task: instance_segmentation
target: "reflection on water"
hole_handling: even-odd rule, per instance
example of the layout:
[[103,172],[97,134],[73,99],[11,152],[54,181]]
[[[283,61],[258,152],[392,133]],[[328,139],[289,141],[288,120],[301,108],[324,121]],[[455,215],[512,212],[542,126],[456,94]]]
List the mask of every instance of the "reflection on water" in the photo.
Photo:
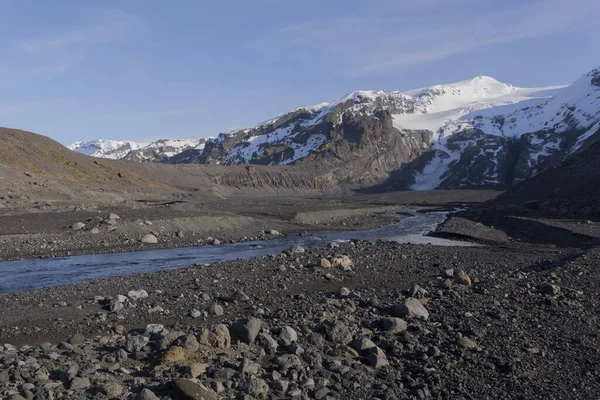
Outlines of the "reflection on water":
[[257,257],[269,254],[277,254],[297,243],[308,248],[325,246],[332,241],[367,240],[385,240],[403,243],[426,244],[449,246],[470,246],[470,243],[424,236],[445,219],[446,212],[419,213],[403,210],[402,214],[409,213],[409,217],[397,223],[380,228],[370,230],[339,232],[325,232],[301,236],[292,236],[272,240],[199,247],[153,250],[146,251],[77,256],[48,259],[40,259],[0,262],[0,293],[14,292],[50,286],[110,277],[163,270],[189,266],[194,263],[212,263]]

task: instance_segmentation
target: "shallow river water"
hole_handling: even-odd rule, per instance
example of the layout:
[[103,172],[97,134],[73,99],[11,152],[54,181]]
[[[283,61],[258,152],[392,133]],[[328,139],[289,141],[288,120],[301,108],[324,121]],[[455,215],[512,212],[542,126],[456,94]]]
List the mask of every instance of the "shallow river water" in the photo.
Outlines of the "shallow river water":
[[271,240],[208,246],[87,255],[45,259],[31,259],[15,261],[0,262],[0,293],[14,292],[76,282],[184,267],[199,263],[212,263],[257,257],[269,254],[277,254],[289,248],[295,243],[307,248],[322,247],[335,240],[344,241],[355,239],[364,240],[384,240],[402,243],[446,245],[447,246],[468,246],[474,244],[424,236],[445,219],[447,212],[434,212],[420,213],[412,210],[399,212],[409,217],[399,222],[376,229],[356,231],[311,233],[303,236],[289,236]]

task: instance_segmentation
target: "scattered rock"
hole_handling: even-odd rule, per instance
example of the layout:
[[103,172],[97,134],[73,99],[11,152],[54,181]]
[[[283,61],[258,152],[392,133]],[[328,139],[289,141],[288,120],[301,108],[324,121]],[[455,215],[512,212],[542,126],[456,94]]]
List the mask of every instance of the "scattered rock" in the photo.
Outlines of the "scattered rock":
[[104,384],[99,387],[99,391],[104,394],[109,398],[119,398],[123,395],[124,387],[120,384],[116,382],[112,381],[113,382],[108,382]]
[[560,288],[557,284],[546,283],[540,286],[540,292],[544,294],[553,295],[558,295],[560,292]]
[[427,320],[429,317],[429,313],[427,310],[419,300],[414,298],[408,298],[403,301],[399,304],[394,309],[396,316],[401,317],[410,317],[421,318]]
[[223,349],[228,349],[231,345],[231,339],[230,332],[227,326],[223,324],[220,324],[213,327],[212,330],[204,329],[201,334],[199,340],[200,344],[213,347]]
[[397,318],[384,318],[381,322],[384,330],[388,332],[393,334],[400,333],[406,331],[408,327],[407,323],[403,319]]
[[146,234],[141,240],[142,243],[147,244],[157,244],[158,242],[158,240],[155,235],[151,234]]
[[76,222],[78,223],[74,223],[71,227],[72,230],[76,231],[84,229],[86,226],[85,224],[81,222]]
[[289,251],[292,254],[300,254],[305,252],[305,248],[298,244],[296,244],[292,246]]
[[297,333],[294,329],[289,326],[284,326],[281,330],[279,337],[279,341],[285,346],[289,346],[293,343],[295,343],[298,339]]
[[222,306],[218,304],[213,304],[209,306],[207,312],[208,310],[209,315],[216,316],[223,316],[224,314],[224,310]]
[[69,385],[69,389],[74,391],[88,389],[91,385],[90,381],[88,378],[76,377],[70,381]]
[[183,395],[190,399],[195,400],[218,400],[217,394],[202,384],[189,379],[184,378],[180,378],[173,381],[174,387],[178,389]]
[[205,363],[192,363],[189,368],[189,373],[192,378],[196,378],[201,375],[203,375],[206,371],[208,369],[209,365]]
[[260,331],[262,325],[262,321],[253,317],[240,320],[233,324],[231,330],[232,336],[237,340],[250,344],[254,342]]
[[458,341],[459,346],[463,348],[469,349],[473,349],[477,348],[477,344],[472,340],[466,337],[461,337]]
[[145,336],[140,335],[136,335],[129,338],[126,345],[127,350],[131,353],[132,352],[137,352],[141,351],[143,347],[147,345],[149,342],[149,338]]
[[144,387],[137,397],[138,400],[160,400],[152,391]]
[[331,262],[327,259],[325,258],[321,258],[319,264],[320,267],[323,268],[331,268],[332,266]]
[[471,278],[463,270],[459,270],[456,274],[456,280],[460,283],[469,286],[473,285],[472,284]]
[[352,341],[352,335],[349,329],[344,323],[338,322],[329,330],[328,335],[330,340],[337,343],[345,345]]
[[353,263],[351,259],[346,255],[344,255],[344,256],[332,258],[331,263],[332,267],[337,268],[344,270],[349,270],[353,267]]
[[139,290],[133,290],[129,291],[127,295],[129,299],[135,301],[143,298],[147,298],[148,296],[148,294],[146,290],[141,289]]

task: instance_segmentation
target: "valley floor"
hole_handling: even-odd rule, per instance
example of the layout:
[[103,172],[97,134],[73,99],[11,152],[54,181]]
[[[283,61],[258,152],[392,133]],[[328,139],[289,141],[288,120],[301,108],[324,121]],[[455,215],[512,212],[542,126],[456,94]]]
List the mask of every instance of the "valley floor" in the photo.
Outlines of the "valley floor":
[[[600,392],[600,268],[595,223],[578,220],[564,220],[527,214],[512,216],[483,210],[456,215],[440,228],[438,234],[482,241],[482,247],[442,247],[427,245],[402,245],[385,242],[354,242],[338,247],[301,252],[80,283],[0,296],[0,395],[8,398],[131,399],[538,399],[597,399]],[[384,223],[377,213],[400,204],[458,205],[477,201],[473,198],[454,199],[452,193],[415,193],[363,198],[359,201],[342,199],[256,201],[230,201],[221,213],[236,211],[262,222],[255,229],[280,228],[274,220],[302,226],[350,227]],[[116,226],[124,229],[129,221],[147,218],[140,210],[122,210]],[[149,209],[188,213],[189,203]]]
[[[50,392],[65,398],[132,398],[147,389],[160,398],[237,398],[242,392],[255,398],[326,398],[351,399],[388,398],[519,399],[596,399],[600,389],[599,317],[600,253],[597,249],[559,249],[540,246],[526,248],[499,246],[460,248],[358,242],[341,248],[203,266],[49,288],[0,297],[0,342],[18,346],[0,346],[0,394],[46,395]],[[323,258],[333,261],[344,254],[354,262],[351,268],[324,268]],[[182,396],[181,380],[194,377],[198,380],[184,381],[205,397]],[[406,309],[401,305],[413,296],[419,304]],[[260,324],[254,341],[251,324]],[[137,299],[140,288],[148,292]]]
[[[309,231],[354,230],[368,229],[391,223],[391,218],[384,213],[398,208],[452,206],[461,207],[493,198],[499,192],[489,191],[432,191],[428,192],[397,192],[381,195],[363,195],[336,197],[316,197],[211,199],[187,197],[183,200],[166,201],[141,199],[112,204],[81,201],[56,202],[48,205],[38,205],[25,209],[3,209],[0,215],[0,260],[42,257],[60,257],[70,255],[88,254],[196,246],[211,243],[211,237],[223,242],[239,242],[273,237],[267,231],[276,230],[281,234],[288,235]],[[142,243],[141,239],[148,234],[154,234],[158,240],[156,244]],[[80,221],[86,226],[80,230],[73,230],[72,226]],[[119,219],[109,220],[110,213],[118,215]]]

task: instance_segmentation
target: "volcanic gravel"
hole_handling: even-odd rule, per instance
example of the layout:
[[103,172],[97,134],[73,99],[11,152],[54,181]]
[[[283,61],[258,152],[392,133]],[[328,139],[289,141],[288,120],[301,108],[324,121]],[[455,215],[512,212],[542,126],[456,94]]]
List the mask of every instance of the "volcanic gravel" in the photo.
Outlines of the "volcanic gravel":
[[538,246],[444,247],[373,242],[354,242],[338,248],[289,252],[257,259],[209,265],[55,287],[1,296],[0,343],[11,343],[0,347],[0,394],[13,399],[27,398],[252,399],[597,399],[600,393],[599,282],[600,250]]

